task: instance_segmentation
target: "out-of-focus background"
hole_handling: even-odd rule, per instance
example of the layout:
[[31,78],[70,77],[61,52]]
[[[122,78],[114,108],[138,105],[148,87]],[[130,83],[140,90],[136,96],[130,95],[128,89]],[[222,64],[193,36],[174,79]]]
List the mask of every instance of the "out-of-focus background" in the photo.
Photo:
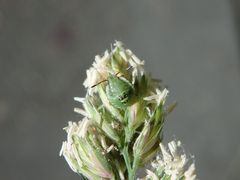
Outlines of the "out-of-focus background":
[[101,54],[116,40],[121,40],[146,63],[146,70],[152,73],[154,77],[162,79],[168,85],[170,92],[168,102],[178,101],[178,108],[169,116],[164,130],[166,141],[176,138],[182,140],[187,152],[195,155],[196,166],[199,179],[233,180],[239,179],[240,163],[240,71],[239,51],[240,9],[240,3],[236,0],[229,1],[225,0],[172,0],[94,1],[72,0],[0,0],[0,180],[76,180],[80,177],[72,172],[63,158],[58,156],[62,141],[66,139],[66,135],[62,128],[67,125],[67,121],[78,121],[80,117],[73,112],[73,107],[77,105],[73,100],[73,96],[85,96],[85,90],[82,85],[86,76],[84,71],[91,66],[95,54]]

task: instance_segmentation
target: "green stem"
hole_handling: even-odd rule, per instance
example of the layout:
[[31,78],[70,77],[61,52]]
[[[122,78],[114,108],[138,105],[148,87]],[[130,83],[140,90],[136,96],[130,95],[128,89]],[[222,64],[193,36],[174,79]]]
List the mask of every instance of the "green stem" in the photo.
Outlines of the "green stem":
[[127,178],[127,180],[135,180],[136,168],[133,169],[132,165],[131,154],[130,156],[128,149],[129,149],[129,145],[133,134],[132,130],[131,132],[128,127],[125,127],[124,132],[125,130],[125,136],[121,152],[124,158],[125,163],[127,168],[128,173]]
[[135,174],[138,168],[139,164],[139,162],[140,158],[134,158],[132,169],[132,173],[133,171],[134,173]]
[[128,145],[126,145],[122,150],[122,152],[124,159],[127,169],[128,173],[128,180],[134,180],[135,175],[135,171],[134,173],[131,166],[131,162],[130,157],[128,151]]

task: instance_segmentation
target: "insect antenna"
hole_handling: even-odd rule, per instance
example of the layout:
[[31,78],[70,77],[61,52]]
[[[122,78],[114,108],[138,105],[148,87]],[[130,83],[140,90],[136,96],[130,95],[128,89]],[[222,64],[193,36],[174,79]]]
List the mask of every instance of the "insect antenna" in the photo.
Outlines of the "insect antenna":
[[90,87],[93,88],[102,83],[107,81],[109,80],[103,80],[101,81],[96,84]]
[[[132,66],[130,66],[125,70],[128,71],[134,67]],[[115,74],[116,76],[121,72],[118,72]],[[125,76],[123,75],[119,75],[121,76],[117,76],[119,77]]]
[[[109,81],[105,79],[106,80],[103,80],[94,85],[93,85],[89,88],[93,88],[98,85],[102,83],[102,82]],[[98,71],[98,69],[94,67],[95,69],[99,74],[99,76],[101,76],[103,78],[102,74]]]

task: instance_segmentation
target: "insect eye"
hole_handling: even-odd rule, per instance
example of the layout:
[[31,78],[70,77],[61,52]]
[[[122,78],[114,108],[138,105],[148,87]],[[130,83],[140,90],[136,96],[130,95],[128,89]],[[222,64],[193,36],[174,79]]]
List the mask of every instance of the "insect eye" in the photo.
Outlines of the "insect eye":
[[128,95],[129,94],[125,93],[124,94],[118,97],[118,98],[120,101],[128,97]]

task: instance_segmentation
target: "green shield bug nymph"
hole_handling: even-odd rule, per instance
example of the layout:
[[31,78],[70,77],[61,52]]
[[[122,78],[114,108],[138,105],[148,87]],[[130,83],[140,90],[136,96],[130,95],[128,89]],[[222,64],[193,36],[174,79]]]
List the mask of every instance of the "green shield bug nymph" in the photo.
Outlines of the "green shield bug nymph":
[[108,80],[108,84],[106,87],[106,94],[111,104],[115,107],[123,109],[128,106],[132,104],[133,99],[135,95],[135,91],[133,86],[132,85],[128,80],[123,77],[119,77],[115,75],[109,74]]
[[122,76],[118,77],[117,74],[114,75],[110,73],[109,72],[108,79],[102,81],[93,86],[92,87],[92,88],[98,85],[103,82],[107,81],[108,83],[106,87],[106,94],[109,101],[114,107],[118,108],[123,109],[132,104],[134,100],[135,94],[135,90],[133,86],[127,79]]

